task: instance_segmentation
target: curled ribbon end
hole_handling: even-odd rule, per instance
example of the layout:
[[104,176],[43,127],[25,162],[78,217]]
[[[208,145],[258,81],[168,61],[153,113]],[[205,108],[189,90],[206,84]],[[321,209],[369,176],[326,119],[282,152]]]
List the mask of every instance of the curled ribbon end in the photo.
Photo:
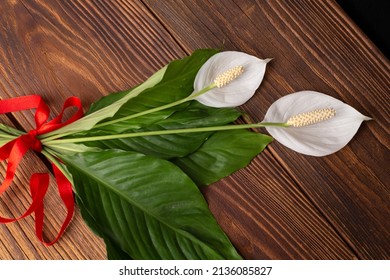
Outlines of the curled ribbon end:
[[[35,117],[36,128],[0,147],[0,160],[8,160],[6,177],[0,188],[0,195],[11,185],[17,168],[20,162],[29,149],[39,152],[42,152],[42,144],[38,137],[41,134],[53,131],[69,124],[77,120],[83,116],[81,101],[76,97],[68,98],[65,102],[61,113],[51,121],[47,122],[50,112],[49,108],[40,96],[36,95],[31,95],[20,97],[4,100],[0,100],[0,114],[8,113],[36,108]],[[49,185],[49,174],[36,173],[31,176],[30,183],[30,190],[32,198],[32,202],[24,214],[16,218],[5,218],[0,216],[0,223],[9,223],[24,218],[35,212],[35,222],[36,234],[39,240],[44,244],[48,246],[53,245],[62,235],[71,221],[74,211],[74,202],[71,182],[65,176],[53,163],[54,175],[56,179],[60,196],[67,209],[67,215],[56,238],[50,242],[43,241],[44,206],[43,201]],[[64,111],[69,107],[76,107],[78,110],[71,118],[62,123],[62,118]]]

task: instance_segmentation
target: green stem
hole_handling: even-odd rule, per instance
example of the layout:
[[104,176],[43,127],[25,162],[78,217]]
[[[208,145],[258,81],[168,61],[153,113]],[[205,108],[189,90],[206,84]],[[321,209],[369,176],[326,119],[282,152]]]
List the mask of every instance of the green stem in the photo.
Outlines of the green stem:
[[190,128],[179,129],[167,130],[154,131],[138,132],[122,134],[107,135],[77,138],[62,139],[46,141],[48,140],[43,138],[42,143],[44,145],[55,145],[67,143],[72,143],[87,142],[96,141],[111,140],[125,138],[140,137],[162,135],[174,134],[185,133],[192,133],[201,132],[218,131],[229,130],[244,129],[264,127],[268,126],[281,127],[288,127],[287,123],[258,123],[254,124],[230,125],[210,127]]
[[[71,175],[68,170],[64,168],[63,164],[60,163],[50,152],[51,150],[46,147],[40,152],[45,156],[46,156],[48,160],[54,164],[64,175],[72,184],[73,186],[73,179]],[[52,152],[55,153],[53,150]]]
[[189,96],[185,98],[165,105],[144,111],[124,117],[105,122],[95,125],[94,129],[95,128],[97,128],[105,126],[114,124],[119,122],[128,120],[139,117],[145,115],[163,110],[182,104],[195,98],[203,94],[211,89],[215,87],[215,85],[213,84],[203,89],[197,93]]
[[20,136],[26,133],[26,132],[21,131],[17,129],[10,127],[4,124],[0,124],[0,130],[4,132],[8,133],[14,136]]
[[[50,148],[50,150],[56,153],[62,151],[64,151],[70,153],[74,153],[83,152],[87,150],[90,151],[96,150],[99,148],[89,148],[91,147],[86,148],[85,149],[83,145],[83,148],[76,148],[81,145],[77,145],[73,146],[59,145],[46,145],[46,147]],[[59,150],[61,151],[58,151]]]
[[15,139],[16,136],[14,135],[0,133],[0,138],[5,138],[3,139],[10,140]]
[[[211,86],[206,87],[198,92],[187,97],[168,104],[158,107],[147,110],[134,114],[124,117],[101,123],[94,126],[94,128],[97,128],[105,126],[114,124],[119,122],[128,120],[132,119],[152,113],[167,109],[184,103],[188,101],[190,101],[203,94],[217,86],[214,84],[209,85]],[[45,138],[42,140],[50,141],[64,137],[69,135],[73,133],[74,132],[68,132],[70,133],[65,133],[51,136],[51,137]]]
[[156,112],[176,106],[186,102],[189,99],[185,98],[159,107],[154,108],[141,112],[124,117],[105,122],[95,125],[94,129],[95,128],[97,128],[105,126],[114,124],[119,122],[128,120],[142,116],[148,114]]

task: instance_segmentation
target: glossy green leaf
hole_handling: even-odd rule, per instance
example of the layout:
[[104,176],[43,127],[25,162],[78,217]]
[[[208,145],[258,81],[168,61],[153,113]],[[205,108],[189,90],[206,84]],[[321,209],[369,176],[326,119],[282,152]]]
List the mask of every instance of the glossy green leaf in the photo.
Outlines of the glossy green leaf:
[[137,96],[145,90],[159,83],[163,77],[167,67],[163,67],[142,84],[129,91],[125,94],[121,95],[120,94],[121,98],[113,98],[114,102],[104,107],[102,106],[97,110],[88,114],[80,119],[70,124],[51,132],[42,135],[42,138],[45,138],[61,134],[70,133],[76,133],[91,129],[99,122],[115,115],[118,110],[131,99]]
[[112,242],[109,238],[105,238],[104,241],[106,245],[107,257],[107,259],[112,260],[128,260],[132,259],[130,255],[129,255],[118,247],[115,243]]
[[76,203],[79,207],[81,215],[83,219],[89,227],[94,233],[100,237],[103,237],[103,233],[101,232],[99,228],[96,224],[94,217],[89,213],[87,209],[83,204],[83,202],[81,198],[76,193],[75,197]]
[[245,130],[233,130],[229,131],[220,131],[215,133],[195,152],[183,158],[174,159],[173,162],[178,166],[200,186],[207,185],[217,181],[222,178],[227,176],[239,169],[248,165],[252,159],[262,151],[273,139],[269,136]]
[[71,155],[61,156],[74,178],[75,190],[81,202],[80,207],[85,207],[83,212],[88,214],[89,218],[93,218],[93,229],[111,241],[110,246],[114,246],[116,253],[123,252],[135,259],[241,259],[236,251],[213,217],[202,195],[192,180],[173,164],[165,160],[155,158],[136,153],[116,150],[107,150],[99,152],[88,152]]
[[84,221],[95,234],[103,239],[106,245],[107,257],[108,259],[112,260],[131,259],[131,257],[125,252],[118,247],[115,243],[111,241],[110,237],[106,235],[105,234],[96,223],[95,219],[88,211],[88,210],[83,203],[80,197],[76,194],[75,198],[80,210],[81,215]]
[[[105,122],[118,119],[132,115],[165,105],[184,98],[190,95],[193,91],[193,85],[195,77],[199,69],[207,59],[219,51],[212,49],[196,50],[192,55],[179,60],[175,60],[169,63],[162,79],[159,83],[143,91],[142,93],[125,103],[112,118],[105,120]],[[99,127],[99,131],[105,133],[121,133],[130,129],[138,129],[144,126],[166,118],[178,109],[187,107],[184,103],[183,105],[174,107],[142,116],[101,127]],[[112,96],[108,96],[97,102],[92,107],[90,112],[107,105],[112,101],[125,95],[125,93],[119,93]]]

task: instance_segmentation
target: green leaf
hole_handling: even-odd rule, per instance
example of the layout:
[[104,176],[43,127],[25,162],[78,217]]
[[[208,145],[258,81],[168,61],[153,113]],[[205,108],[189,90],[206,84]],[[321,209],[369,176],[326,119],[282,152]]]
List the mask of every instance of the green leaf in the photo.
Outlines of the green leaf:
[[87,209],[82,202],[82,201],[78,195],[76,193],[76,201],[78,205],[83,219],[90,228],[95,234],[103,239],[106,245],[107,257],[107,259],[112,260],[131,259],[131,258],[127,253],[123,251],[119,248],[112,242],[110,238],[105,235],[100,229],[92,215],[89,213]]
[[85,206],[80,196],[76,195],[78,194],[76,192],[75,198],[76,202],[79,207],[81,215],[83,219],[91,230],[98,236],[102,238],[104,238],[104,235],[102,231],[101,231],[94,218],[89,212],[87,208]]
[[116,244],[111,241],[111,240],[107,238],[107,240],[105,237],[104,241],[106,245],[107,257],[107,259],[112,260],[128,260],[133,259],[128,254],[119,248],[118,248]]
[[[114,103],[123,98],[136,88],[135,86],[134,88],[118,92],[114,92],[102,97],[98,100],[96,102],[92,103],[85,115],[89,115]],[[157,84],[157,83],[161,81],[161,80],[163,76],[161,71],[159,75],[160,79],[158,80],[154,80],[156,81],[150,84],[153,86]],[[163,71],[166,71],[167,67],[166,65],[163,69]]]
[[89,130],[93,127],[99,122],[103,120],[113,116],[126,102],[135,97],[141,93],[145,90],[159,83],[163,77],[163,76],[167,68],[166,66],[161,69],[152,75],[150,78],[140,85],[131,90],[129,90],[126,94],[122,93],[117,96],[113,97],[106,98],[113,101],[115,101],[106,106],[102,106],[96,105],[100,109],[94,111],[78,120],[70,124],[51,132],[42,135],[42,138],[46,138],[57,135],[61,134],[70,133],[77,133],[82,131]]
[[115,258],[123,252],[134,259],[241,259],[236,251],[213,217],[202,195],[194,183],[177,167],[170,162],[136,153],[116,150],[106,150],[99,152],[88,152],[62,156],[61,159],[65,162],[73,176],[75,189],[82,202],[80,207],[85,207],[84,213],[89,213],[89,219],[93,217],[93,229],[108,238],[110,249],[115,248]]
[[215,133],[195,152],[183,158],[174,159],[173,162],[178,166],[190,177],[196,182],[198,186],[208,185],[220,179],[229,175],[239,169],[244,167],[272,141],[272,138],[266,135],[252,132],[245,130],[232,130],[230,131],[220,131]]
[[[142,112],[168,104],[182,99],[190,95],[193,91],[193,85],[195,77],[201,66],[213,55],[219,51],[212,49],[205,49],[201,50],[196,50],[192,55],[179,60],[172,61],[168,66],[161,81],[157,84],[145,90],[140,94],[123,105],[112,118],[105,120],[105,122],[115,120]],[[108,126],[99,127],[99,131],[108,134],[121,133],[130,129],[137,129],[168,117],[177,110],[188,106],[184,104],[182,105],[151,113],[131,119],[107,125]],[[94,104],[90,112],[92,112],[97,108],[105,106],[111,101],[117,99],[117,95],[120,97],[124,95],[123,92],[115,95],[106,97],[102,100]]]
[[88,210],[83,203],[80,197],[76,194],[75,199],[76,197],[76,202],[79,207],[81,215],[83,219],[90,228],[95,234],[103,239],[106,245],[107,257],[108,259],[112,260],[131,259],[131,258],[127,253],[123,251],[119,248],[117,246],[110,238],[101,231],[94,218],[88,211]]
[[[99,141],[86,143],[86,145],[93,147],[98,147],[104,149],[111,149],[115,148],[130,151],[134,151],[153,156],[168,159],[176,157],[183,157],[197,150],[207,139],[213,132],[204,132],[200,133],[189,133],[129,138]],[[139,130],[130,130],[125,133],[145,131],[154,131],[176,129],[198,127],[217,126],[229,123],[237,119],[242,114],[234,108],[213,108],[205,106],[194,100],[186,109],[176,112],[169,117],[154,124]],[[97,136],[103,133],[96,132]]]

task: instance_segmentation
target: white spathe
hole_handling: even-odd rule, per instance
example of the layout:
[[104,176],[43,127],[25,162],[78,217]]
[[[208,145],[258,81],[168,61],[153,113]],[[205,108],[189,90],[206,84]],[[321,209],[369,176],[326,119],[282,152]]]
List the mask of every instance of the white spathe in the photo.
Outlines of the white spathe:
[[263,60],[251,55],[242,52],[232,51],[225,51],[214,55],[201,67],[194,81],[194,94],[200,91],[206,87],[214,83],[215,78],[228,70],[238,66],[243,66],[243,73],[226,85],[220,88],[216,87],[201,95],[195,98],[196,100],[205,105],[213,107],[234,107],[242,105],[252,97],[262,81],[265,73],[266,65],[271,59],[267,59]]
[[266,127],[267,131],[279,142],[297,152],[308,155],[317,156],[324,156],[334,153],[342,148],[353,138],[362,122],[371,118],[363,115],[352,107],[335,98],[319,92],[311,91],[302,91],[290,94],[279,99],[271,105],[267,112],[263,122],[276,122],[285,123],[291,117],[303,113],[326,108],[333,108],[336,112],[335,116],[327,120],[311,125],[300,127],[290,127],[284,128],[270,127]]

